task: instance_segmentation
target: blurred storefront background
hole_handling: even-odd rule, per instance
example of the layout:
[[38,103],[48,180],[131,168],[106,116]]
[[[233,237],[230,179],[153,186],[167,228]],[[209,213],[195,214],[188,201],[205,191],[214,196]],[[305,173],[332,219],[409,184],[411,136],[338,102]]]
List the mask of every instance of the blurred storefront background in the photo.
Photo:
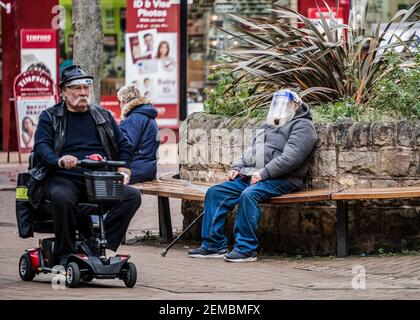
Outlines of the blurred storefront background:
[[[240,39],[230,39],[228,34],[221,30],[232,31],[230,14],[245,17],[255,17],[271,15],[270,9],[275,5],[282,5],[298,11],[308,17],[317,5],[324,7],[323,1],[307,0],[189,0],[188,4],[187,75],[187,107],[186,114],[203,110],[203,104],[206,98],[204,90],[215,85],[215,80],[209,80],[208,78],[217,63],[218,51],[240,45]],[[125,42],[127,26],[127,0],[100,0],[104,37],[100,76],[101,80],[101,97],[108,97],[115,96],[117,91],[126,83],[126,46]],[[59,31],[59,61],[56,69],[61,69],[72,63],[73,56],[74,34],[72,27],[72,0],[57,0],[58,4],[65,8],[65,28]],[[416,0],[369,0],[369,21],[373,26],[378,20],[387,21],[399,10],[408,8]],[[362,0],[340,0],[341,12],[344,22],[347,22],[349,10]],[[3,22],[0,32],[0,66],[6,67],[2,56],[5,27]],[[3,81],[0,86],[0,90],[10,90],[10,81]],[[14,3],[18,0],[2,0],[0,4]],[[335,7],[335,0],[325,0],[331,7]],[[1,6],[2,18],[7,14],[5,6]],[[2,106],[1,114],[3,118],[7,117]],[[51,13],[51,5],[44,10]],[[171,2],[180,4],[179,0],[171,0]],[[43,7],[42,0],[38,6]],[[8,119],[1,121],[3,125]],[[4,98],[3,103],[9,99]]]

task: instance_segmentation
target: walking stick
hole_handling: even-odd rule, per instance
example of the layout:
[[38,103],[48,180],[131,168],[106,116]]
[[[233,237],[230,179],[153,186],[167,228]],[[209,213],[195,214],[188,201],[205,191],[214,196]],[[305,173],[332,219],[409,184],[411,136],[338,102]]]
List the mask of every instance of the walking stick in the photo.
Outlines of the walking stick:
[[204,210],[200,215],[195,218],[182,233],[178,236],[163,250],[160,253],[162,257],[165,257],[169,249],[185,234],[204,214]]

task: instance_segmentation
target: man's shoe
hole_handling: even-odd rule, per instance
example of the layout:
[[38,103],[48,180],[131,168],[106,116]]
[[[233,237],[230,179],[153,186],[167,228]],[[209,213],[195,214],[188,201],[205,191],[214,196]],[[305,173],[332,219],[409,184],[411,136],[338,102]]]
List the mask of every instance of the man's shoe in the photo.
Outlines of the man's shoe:
[[256,261],[257,259],[257,254],[253,252],[251,253],[241,253],[237,251],[232,251],[230,252],[224,256],[224,260],[230,262],[249,262]]
[[195,249],[189,250],[188,255],[189,257],[194,258],[223,258],[227,252],[227,250],[226,249],[216,250],[208,250],[201,247]]

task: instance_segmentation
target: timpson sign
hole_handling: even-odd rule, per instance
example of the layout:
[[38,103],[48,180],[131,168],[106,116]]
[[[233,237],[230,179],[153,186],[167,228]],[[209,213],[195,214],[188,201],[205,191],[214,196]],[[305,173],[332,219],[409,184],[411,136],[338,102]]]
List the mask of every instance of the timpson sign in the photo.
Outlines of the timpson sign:
[[57,60],[57,34],[55,29],[21,29],[21,73],[36,70],[40,70],[48,73],[54,82],[57,83],[58,78],[57,71],[58,73]]
[[46,95],[55,95],[56,93],[54,89],[54,84],[52,80],[49,75],[43,72],[37,71],[30,71],[21,74],[16,78],[15,87],[16,95],[24,97],[24,96],[39,95],[39,94]]
[[30,35],[30,34],[25,36],[25,40],[27,43],[32,42],[43,42],[50,43],[52,39],[52,36],[50,35],[34,34]]

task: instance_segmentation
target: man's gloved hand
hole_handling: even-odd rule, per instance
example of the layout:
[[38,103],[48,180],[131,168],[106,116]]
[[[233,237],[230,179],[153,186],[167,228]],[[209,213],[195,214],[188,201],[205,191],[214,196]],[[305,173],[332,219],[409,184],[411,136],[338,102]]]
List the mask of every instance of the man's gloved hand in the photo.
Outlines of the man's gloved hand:
[[258,182],[262,180],[262,178],[259,172],[256,172],[252,175],[250,184],[252,185],[257,183]]
[[127,168],[123,167],[119,167],[117,170],[117,172],[123,174],[124,176],[124,185],[127,185],[129,182],[131,174],[131,170]]
[[62,156],[58,161],[58,165],[60,168],[64,168],[69,169],[76,167],[78,159],[76,157],[69,155],[64,155],[66,156]]
[[239,171],[238,171],[234,169],[233,169],[229,171],[228,174],[228,178],[229,180],[233,180],[239,175]]

